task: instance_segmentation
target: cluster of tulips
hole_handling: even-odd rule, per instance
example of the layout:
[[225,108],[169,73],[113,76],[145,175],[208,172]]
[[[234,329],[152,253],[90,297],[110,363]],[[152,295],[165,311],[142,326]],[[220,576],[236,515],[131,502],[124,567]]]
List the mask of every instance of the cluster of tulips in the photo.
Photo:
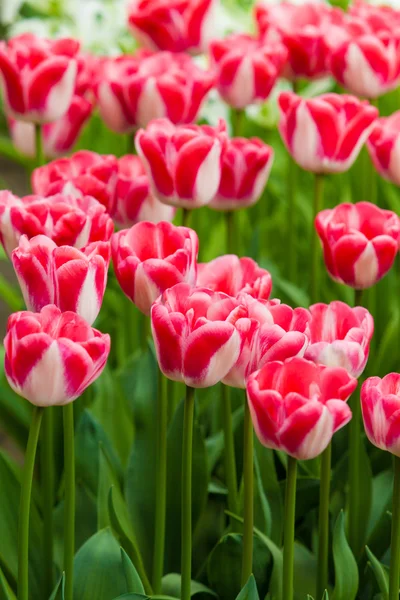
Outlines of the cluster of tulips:
[[[0,240],[14,268],[28,310],[10,315],[5,340],[5,372],[12,389],[34,405],[22,483],[19,536],[18,600],[29,600],[28,573],[29,509],[36,448],[42,420],[48,433],[47,407],[63,406],[65,457],[65,600],[72,600],[74,543],[74,429],[72,404],[102,372],[110,351],[110,337],[92,327],[101,308],[110,264],[125,295],[149,320],[161,377],[186,384],[182,457],[182,600],[190,599],[191,571],[192,437],[196,389],[223,383],[225,475],[230,513],[238,514],[238,492],[229,387],[246,390],[244,429],[242,586],[250,580],[253,562],[253,429],[262,445],[286,453],[287,485],[285,509],[282,600],[293,599],[293,555],[297,460],[321,458],[317,600],[328,590],[329,506],[332,435],[350,422],[349,486],[347,515],[350,547],[358,553],[354,530],[362,500],[356,483],[360,468],[361,412],[367,436],[374,445],[400,457],[400,374],[367,378],[351,406],[347,403],[367,363],[374,327],[373,316],[362,304],[362,291],[375,285],[392,267],[400,248],[400,217],[369,202],[343,203],[330,210],[323,207],[323,176],[349,170],[365,143],[376,170],[385,178],[400,186],[400,112],[380,119],[378,108],[368,103],[400,85],[400,12],[358,2],[347,11],[316,4],[256,6],[257,35],[233,34],[222,40],[213,39],[214,0],[138,0],[129,9],[129,25],[142,48],[134,56],[96,57],[81,52],[76,39],[44,40],[27,33],[0,44],[0,69],[4,104],[14,145],[23,153],[37,158],[31,181],[33,194],[20,198],[7,191],[0,192]],[[279,94],[279,131],[289,154],[290,180],[294,163],[315,174],[314,227],[310,235],[310,294],[313,304],[308,308],[293,308],[271,297],[272,276],[252,259],[235,256],[235,210],[256,204],[266,186],[274,155],[273,149],[260,139],[240,137],[244,109],[268,98],[279,77],[291,81],[294,90]],[[165,534],[166,400],[164,385],[159,385],[158,421],[159,431],[157,483],[158,505],[152,590],[160,595]],[[229,253],[198,265],[198,236],[189,226],[192,210],[207,206],[225,213]],[[46,163],[46,159],[69,153],[95,107],[110,130],[127,136],[127,155],[118,158],[84,150]],[[224,121],[215,126],[194,124],[205,98],[213,87],[232,109],[232,138]],[[334,280],[355,289],[355,308],[339,301],[320,303],[320,242],[327,271]],[[398,600],[400,567],[400,506],[393,505],[389,600]],[[354,95],[331,93],[309,99],[297,93],[299,80],[329,76]],[[288,188],[288,276],[296,269],[295,205],[290,184]],[[204,71],[190,55],[208,52],[211,66]],[[400,486],[400,458],[395,458],[395,490]],[[182,226],[171,224],[175,217],[182,220]]]

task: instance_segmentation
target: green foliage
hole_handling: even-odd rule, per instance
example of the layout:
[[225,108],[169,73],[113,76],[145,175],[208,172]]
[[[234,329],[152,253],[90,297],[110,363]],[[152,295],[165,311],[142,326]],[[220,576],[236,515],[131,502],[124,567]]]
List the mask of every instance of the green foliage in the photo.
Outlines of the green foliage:
[[336,521],[333,536],[333,556],[335,568],[335,587],[333,596],[333,600],[354,600],[357,594],[359,581],[359,577],[357,564],[346,538],[345,529],[344,513],[341,511]]

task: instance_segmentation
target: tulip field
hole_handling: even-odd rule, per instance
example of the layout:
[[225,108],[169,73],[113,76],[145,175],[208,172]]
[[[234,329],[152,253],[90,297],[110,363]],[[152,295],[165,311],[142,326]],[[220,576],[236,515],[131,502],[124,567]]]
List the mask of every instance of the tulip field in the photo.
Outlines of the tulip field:
[[2,341],[0,363],[0,600],[400,600],[400,9],[363,0],[301,3],[233,0],[3,0],[0,9],[0,326]]

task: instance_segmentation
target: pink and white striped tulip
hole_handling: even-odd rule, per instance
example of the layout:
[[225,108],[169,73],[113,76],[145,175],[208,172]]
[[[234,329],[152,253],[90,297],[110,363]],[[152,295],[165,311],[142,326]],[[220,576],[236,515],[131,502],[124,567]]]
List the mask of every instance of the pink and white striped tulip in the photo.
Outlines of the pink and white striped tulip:
[[400,111],[397,111],[388,117],[379,118],[375,123],[374,127],[371,134],[368,139],[367,144],[368,151],[375,167],[381,176],[400,187]]
[[272,281],[270,273],[265,269],[259,267],[257,263],[250,258],[245,257],[241,258],[235,255],[223,255],[207,263],[202,263],[198,264],[197,286],[201,287],[205,287],[214,291],[222,292],[230,296],[236,297],[240,293],[244,293],[261,300],[267,300],[270,295],[272,287]]
[[110,349],[110,337],[90,327],[84,319],[72,312],[61,312],[55,305],[47,305],[38,313],[26,311],[15,313],[9,317],[6,336],[4,340],[5,356],[5,374],[10,385],[15,392],[35,405],[43,407],[68,404],[80,396],[83,392],[101,373],[106,363]]
[[400,219],[394,212],[382,209],[368,202],[360,202],[355,204],[345,203],[339,205],[334,208],[321,211],[317,216],[315,222],[316,229],[322,243],[326,267],[330,275],[334,280],[357,289],[365,289],[374,285],[390,270],[397,254],[400,242]]
[[197,388],[211,387],[223,379],[229,372],[238,360],[241,346],[241,337],[235,325],[228,320],[219,320],[218,315],[214,315],[214,304],[227,296],[204,288],[192,288],[185,282],[168,289],[151,307],[151,323],[156,352],[160,368],[164,375],[170,379],[183,382],[189,386]]
[[209,204],[216,195],[219,188],[221,177],[223,151],[226,143],[226,125],[222,120],[217,127],[192,125],[176,126],[166,119],[159,119],[151,122],[147,128],[139,130],[135,139],[137,152],[142,159],[149,176],[153,192],[160,201],[173,206],[193,209]]
[[396,373],[391,373],[382,378],[376,377],[371,377],[366,380],[362,386],[361,391],[361,406],[365,430],[368,438],[372,444],[383,450],[386,450],[396,456],[400,457],[400,374]]
[[112,257],[116,276],[124,293],[146,315],[150,314],[151,305],[165,290],[182,282],[186,282],[191,286],[195,285],[197,274],[198,238],[194,230],[184,227],[177,227],[167,222],[161,222],[157,224],[146,222],[140,222],[129,229],[118,232],[112,237]]
[[351,411],[346,402],[357,385],[357,380],[351,377],[345,369],[338,367],[332,368],[316,364],[303,358],[293,358],[281,362],[277,361],[269,362],[260,370],[250,375],[247,384],[247,397],[255,431],[260,442],[266,447],[283,451],[295,458],[302,460],[312,459],[321,454],[331,441],[333,434],[349,422],[351,418]]
[[11,258],[23,295],[28,310],[39,312],[45,305],[54,304],[63,311],[72,311],[83,317],[90,325],[94,322],[100,310],[107,282],[107,272],[110,260],[110,242],[93,242],[81,250],[68,246],[58,247],[48,236],[40,235],[29,239],[23,235],[19,242],[19,247],[12,252]]
[[340,301],[333,301],[329,305],[320,303],[312,305],[309,309],[311,316],[309,324],[309,335],[310,341],[305,353],[305,358],[330,367],[344,367],[352,377],[358,378],[364,370],[368,359],[370,344],[374,329],[374,323],[373,318],[367,309],[358,306],[353,308]]

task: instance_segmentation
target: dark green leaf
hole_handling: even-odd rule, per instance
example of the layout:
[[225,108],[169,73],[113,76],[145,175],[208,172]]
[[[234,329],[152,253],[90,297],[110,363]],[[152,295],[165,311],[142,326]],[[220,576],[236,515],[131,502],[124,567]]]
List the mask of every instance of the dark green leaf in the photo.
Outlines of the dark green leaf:
[[137,572],[129,557],[122,547],[121,549],[120,547],[122,565],[126,580],[128,589],[129,592],[140,593],[144,593],[145,591],[143,585]]
[[246,584],[237,597],[236,600],[259,600],[259,597],[256,583],[253,575],[252,574]]
[[102,529],[110,525],[108,502],[110,488],[113,487],[115,495],[118,495],[121,503],[123,501],[118,479],[112,468],[110,462],[104,452],[101,442],[99,445],[99,471],[97,501],[97,507],[98,529]]
[[10,586],[1,568],[0,569],[0,598],[3,600],[17,600],[15,595]]
[[375,556],[370,550],[367,545],[366,551],[371,568],[373,572],[380,591],[382,593],[383,599],[381,600],[388,600],[389,592],[389,580],[388,573],[386,569],[378,560]]
[[279,545],[281,544],[283,517],[283,508],[282,495],[276,471],[274,459],[274,450],[263,447],[257,439],[255,441],[255,450],[257,455],[260,472],[260,476],[266,496],[267,496],[272,518],[270,537],[272,541]]
[[344,521],[344,513],[341,511],[336,521],[333,534],[333,554],[335,569],[335,584],[333,600],[354,600],[357,594],[359,579],[357,563],[346,539]]
[[64,600],[64,599],[65,577],[64,572],[58,581],[58,582],[54,590],[53,591],[49,600]]
[[315,585],[317,573],[317,561],[315,556],[302,544],[296,541],[294,548],[294,578],[295,600],[302,600],[307,593],[310,593],[315,596]]
[[[169,573],[163,577],[162,582],[162,590],[165,595],[176,598],[180,598],[181,586],[181,575],[176,573]],[[191,597],[200,597],[205,599],[210,598],[217,598],[217,594],[210,589],[206,586],[196,581],[192,580],[191,583]]]

